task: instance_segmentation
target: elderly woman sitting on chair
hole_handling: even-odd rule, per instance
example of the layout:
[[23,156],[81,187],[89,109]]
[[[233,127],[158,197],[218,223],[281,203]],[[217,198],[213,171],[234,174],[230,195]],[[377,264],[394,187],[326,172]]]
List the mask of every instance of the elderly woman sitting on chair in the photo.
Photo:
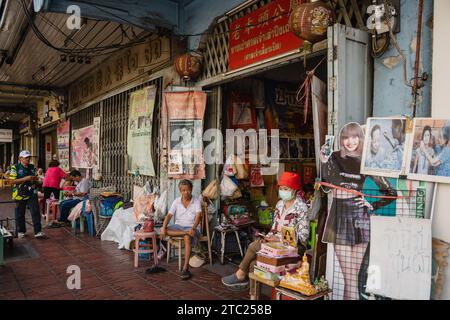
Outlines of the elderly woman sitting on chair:
[[222,282],[226,287],[233,288],[245,288],[248,284],[247,277],[252,265],[256,259],[257,253],[261,248],[261,243],[266,242],[281,242],[281,237],[282,227],[292,227],[296,229],[298,240],[298,251],[302,256],[306,249],[306,244],[309,234],[309,219],[307,215],[307,205],[298,193],[300,189],[300,178],[298,174],[289,172],[284,172],[278,183],[280,200],[276,206],[274,222],[270,233],[264,238],[255,241],[250,244],[238,270],[234,273],[228,276],[222,278]]
[[[174,201],[165,219],[162,227],[160,233],[161,240],[163,240],[167,235],[171,237],[180,237],[184,238],[185,252],[185,257],[184,266],[180,277],[184,280],[188,280],[191,276],[189,269],[189,262],[191,250],[200,236],[200,229],[201,213],[202,213],[200,200],[192,197],[192,192],[193,186],[190,180],[182,180],[179,184],[179,188],[181,196]],[[175,224],[168,226],[169,223],[175,214]]]

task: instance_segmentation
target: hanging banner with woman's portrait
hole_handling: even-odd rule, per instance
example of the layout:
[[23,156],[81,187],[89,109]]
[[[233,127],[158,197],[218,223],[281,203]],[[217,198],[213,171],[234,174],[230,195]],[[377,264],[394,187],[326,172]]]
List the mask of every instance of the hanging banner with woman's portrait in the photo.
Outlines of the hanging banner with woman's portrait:
[[409,167],[408,173],[408,178],[414,180],[419,180],[433,182],[450,183],[450,119],[415,119],[413,132],[412,141],[408,149],[408,158],[407,163]]
[[398,118],[368,118],[367,125],[366,137],[361,165],[361,173],[371,175],[381,176],[393,178],[397,178],[402,174],[406,161],[406,156],[405,147],[408,143],[408,137],[406,131],[406,119]]
[[127,145],[128,163],[129,171],[133,173],[148,176],[155,176],[155,172],[152,157],[152,146],[153,148],[152,134],[153,116],[156,94],[156,86],[150,86],[134,92],[130,96],[130,104],[128,130],[128,140]]
[[97,148],[94,147],[94,126],[93,125],[86,127],[75,130],[72,130],[71,147],[71,166],[78,169],[82,168],[85,169],[89,169],[94,167],[98,165],[98,159]]
[[178,179],[205,179],[205,168],[203,154],[203,121],[206,105],[206,94],[203,92],[191,92],[179,92],[165,93],[163,101],[165,105],[163,109],[167,110],[168,116],[167,137],[168,135],[168,177]]

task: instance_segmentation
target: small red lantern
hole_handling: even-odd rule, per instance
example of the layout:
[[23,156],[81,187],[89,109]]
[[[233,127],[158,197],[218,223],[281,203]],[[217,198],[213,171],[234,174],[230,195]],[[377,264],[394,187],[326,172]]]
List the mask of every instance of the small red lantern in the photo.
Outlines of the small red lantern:
[[326,39],[328,26],[333,25],[336,19],[335,13],[329,5],[320,0],[313,0],[309,3],[301,4],[294,8],[290,16],[289,23],[292,32],[301,38],[312,43],[318,42]]
[[197,79],[201,72],[201,62],[199,58],[190,54],[183,54],[185,55],[178,56],[175,61],[175,69],[180,76],[186,81],[193,80]]

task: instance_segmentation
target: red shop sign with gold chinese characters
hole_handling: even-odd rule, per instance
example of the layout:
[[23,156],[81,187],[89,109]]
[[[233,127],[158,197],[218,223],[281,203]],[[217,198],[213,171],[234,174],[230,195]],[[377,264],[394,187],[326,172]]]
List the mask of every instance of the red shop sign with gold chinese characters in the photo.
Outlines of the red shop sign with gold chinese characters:
[[235,70],[284,53],[298,49],[303,45],[303,41],[299,38],[290,30],[289,23],[289,17],[293,8],[299,4],[305,2],[305,0],[275,0],[270,3],[247,15],[233,22],[230,27],[229,44],[229,70]]

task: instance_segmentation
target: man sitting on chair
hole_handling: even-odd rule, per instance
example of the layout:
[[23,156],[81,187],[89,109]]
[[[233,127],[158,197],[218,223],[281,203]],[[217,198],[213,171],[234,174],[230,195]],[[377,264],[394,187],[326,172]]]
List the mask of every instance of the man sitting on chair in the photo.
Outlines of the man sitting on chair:
[[81,174],[78,170],[74,170],[69,174],[72,180],[78,183],[74,192],[65,191],[63,196],[71,196],[74,198],[65,200],[60,203],[60,212],[59,223],[69,223],[68,218],[70,214],[71,209],[73,209],[76,205],[82,201],[85,195],[89,193],[90,187],[90,182],[86,178],[82,178]]
[[[192,197],[192,192],[193,186],[190,180],[182,180],[179,184],[179,188],[181,196],[174,201],[164,221],[164,222],[159,235],[163,241],[166,235],[173,237],[180,237],[184,238],[185,252],[185,257],[184,266],[181,273],[181,277],[183,280],[187,280],[191,277],[191,273],[189,271],[189,261],[192,247],[193,247],[200,236],[200,227],[201,215],[202,213],[200,200]],[[169,223],[175,214],[175,224],[168,226]]]

